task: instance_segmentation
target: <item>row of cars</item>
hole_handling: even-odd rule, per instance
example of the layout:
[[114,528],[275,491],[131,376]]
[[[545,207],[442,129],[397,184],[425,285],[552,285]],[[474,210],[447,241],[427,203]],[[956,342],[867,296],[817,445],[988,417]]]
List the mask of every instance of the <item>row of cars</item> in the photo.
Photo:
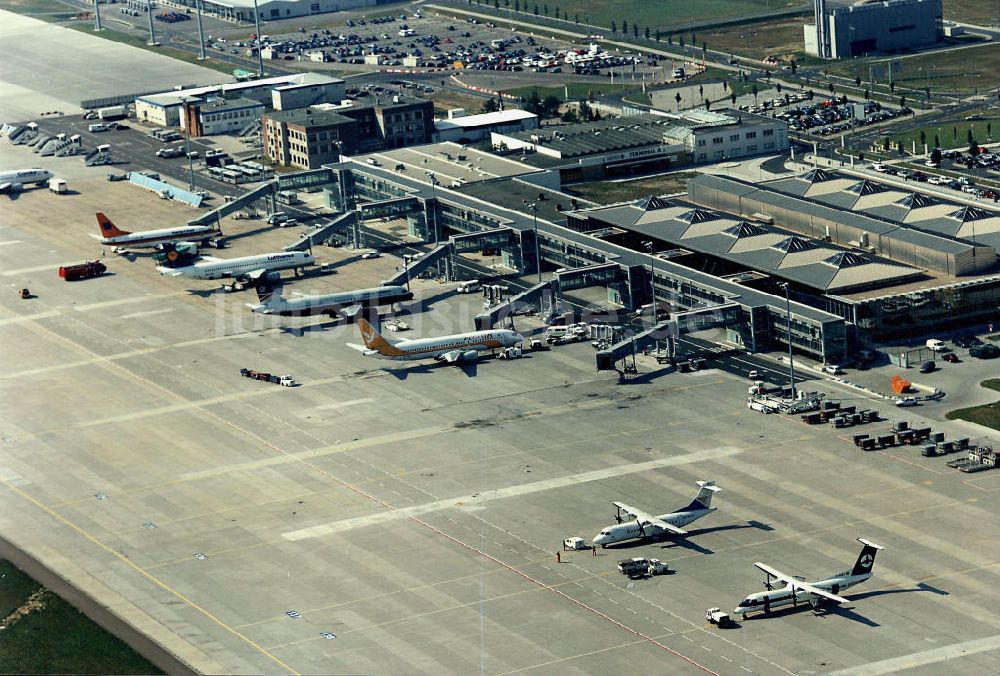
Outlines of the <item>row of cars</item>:
[[[816,104],[790,109],[775,115],[776,118],[788,122],[790,131],[805,131],[821,135],[826,135],[848,130],[853,127],[872,125],[906,115],[912,114],[912,110],[907,107],[889,109],[876,102],[869,101],[864,103],[864,116],[855,116],[855,103],[834,99],[827,99]],[[803,96],[808,100],[812,92],[796,95],[796,99],[801,100]]]
[[[909,180],[917,181],[961,191],[967,194],[985,199],[1000,200],[1000,192],[993,188],[975,185],[968,177],[962,176],[957,178],[941,175],[929,175],[923,172],[904,168],[898,168],[891,165],[880,163],[872,164],[872,169],[877,172]],[[924,165],[935,169],[940,166],[931,160],[927,160]]]

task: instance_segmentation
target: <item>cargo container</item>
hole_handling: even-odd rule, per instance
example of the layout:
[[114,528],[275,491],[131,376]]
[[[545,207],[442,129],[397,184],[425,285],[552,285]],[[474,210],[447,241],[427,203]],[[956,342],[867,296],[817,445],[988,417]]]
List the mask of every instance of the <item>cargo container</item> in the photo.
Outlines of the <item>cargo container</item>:
[[117,105],[99,109],[97,113],[98,118],[102,120],[114,120],[123,118],[127,116],[125,105]]

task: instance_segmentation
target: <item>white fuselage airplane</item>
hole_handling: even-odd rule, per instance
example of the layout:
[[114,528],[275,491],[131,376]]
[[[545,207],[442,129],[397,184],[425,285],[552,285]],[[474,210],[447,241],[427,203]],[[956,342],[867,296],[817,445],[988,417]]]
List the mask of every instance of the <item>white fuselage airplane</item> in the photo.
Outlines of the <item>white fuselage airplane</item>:
[[100,211],[96,215],[102,237],[100,241],[102,245],[125,249],[148,248],[155,248],[167,244],[173,244],[196,241],[206,242],[218,232],[209,226],[183,226],[179,227],[144,231],[135,233],[121,230]]
[[191,265],[174,268],[162,266],[156,267],[162,275],[195,279],[211,280],[231,277],[242,280],[256,281],[269,272],[287,269],[298,269],[314,263],[314,258],[311,253],[296,251],[249,256],[231,259],[218,259],[207,257]]
[[54,176],[52,172],[39,168],[26,169],[6,171],[0,172],[0,193],[5,192],[12,191],[16,192],[22,189],[24,185],[33,183],[40,186],[45,184]]
[[310,316],[320,314],[327,314],[332,316],[354,317],[360,311],[374,307],[412,300],[414,294],[401,286],[388,285],[378,287],[331,294],[315,295],[306,295],[289,299],[283,298],[279,289],[272,292],[259,292],[260,304],[247,304],[254,313],[273,314],[281,316]]
[[[772,610],[783,606],[807,603],[815,608],[824,600],[847,604],[848,600],[838,595],[844,590],[867,580],[872,576],[872,569],[876,553],[884,547],[858,537],[863,546],[853,569],[837,573],[823,580],[807,583],[759,562],[753,564],[768,575],[765,585],[768,591],[751,594],[740,602],[733,614],[742,616],[745,620],[748,613],[758,611],[768,614]],[[771,577],[786,582],[785,586],[779,589],[772,588]]]
[[366,356],[391,360],[409,360],[434,359],[452,363],[476,361],[481,351],[500,349],[514,346],[524,341],[524,337],[512,330],[500,329],[481,331],[430,338],[407,340],[394,343],[386,339],[365,319],[359,318],[357,323],[364,343],[364,347],[350,344],[352,348],[360,350]]
[[710,505],[714,493],[720,490],[713,481],[697,481],[700,488],[698,493],[689,505],[675,512],[654,516],[619,502],[613,502],[617,509],[616,519],[618,524],[603,529],[593,540],[593,544],[605,547],[610,544],[636,539],[649,538],[672,534],[683,535],[687,533],[682,527],[715,511]]

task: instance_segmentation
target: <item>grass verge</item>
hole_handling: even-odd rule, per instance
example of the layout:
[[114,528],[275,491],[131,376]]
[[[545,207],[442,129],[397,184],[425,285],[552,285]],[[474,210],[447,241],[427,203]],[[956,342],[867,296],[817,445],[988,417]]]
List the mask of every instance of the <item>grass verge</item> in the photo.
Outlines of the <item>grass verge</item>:
[[[1000,400],[989,404],[950,411],[945,415],[949,419],[959,419],[974,423],[1000,431]],[[1000,379],[989,379],[981,382],[980,386],[1000,392]]]
[[0,673],[19,674],[71,673],[78,674],[162,674],[160,670],[132,650],[128,645],[105,631],[61,598],[43,587],[8,561],[0,560],[0,623],[4,627],[0,632]]
[[639,199],[652,195],[678,193],[686,190],[688,180],[697,174],[693,172],[677,172],[668,174],[622,181],[603,181],[588,183],[574,184],[564,187],[564,192],[577,195],[600,204],[609,204]]

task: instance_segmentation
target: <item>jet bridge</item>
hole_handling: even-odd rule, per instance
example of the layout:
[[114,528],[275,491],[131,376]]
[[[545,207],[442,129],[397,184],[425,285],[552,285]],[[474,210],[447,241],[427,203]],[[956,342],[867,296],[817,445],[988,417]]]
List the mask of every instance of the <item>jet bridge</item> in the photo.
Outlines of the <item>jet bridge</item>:
[[357,225],[357,212],[350,211],[339,215],[332,220],[313,228],[306,232],[298,239],[283,248],[284,251],[305,251],[310,249],[318,242],[322,242],[331,238],[335,234]]
[[453,243],[455,253],[477,252],[486,249],[498,249],[509,248],[514,240],[513,230],[507,227],[450,236],[449,240]]
[[277,185],[273,180],[267,182],[235,199],[225,203],[188,221],[188,225],[218,225],[222,218],[239,211],[260,199],[276,195]]
[[655,346],[662,341],[675,339],[678,335],[678,325],[675,319],[668,319],[639,333],[628,335],[622,340],[609,348],[596,352],[596,364],[597,370],[615,370],[617,362],[624,360],[628,357],[642,352],[645,348]]
[[474,317],[476,330],[488,330],[502,320],[512,316],[523,306],[538,303],[540,306],[544,298],[548,296],[550,307],[555,292],[553,280],[539,283],[512,297],[508,300]]
[[413,260],[411,255],[404,256],[404,267],[392,277],[382,281],[382,286],[395,285],[404,285],[409,289],[409,280],[422,274],[442,261],[446,262],[446,269],[450,274],[452,249],[451,244],[446,242],[441,244],[431,251]]
[[564,292],[594,286],[608,286],[620,281],[623,273],[621,267],[618,263],[607,263],[595,265],[557,270],[556,275],[559,291]]

